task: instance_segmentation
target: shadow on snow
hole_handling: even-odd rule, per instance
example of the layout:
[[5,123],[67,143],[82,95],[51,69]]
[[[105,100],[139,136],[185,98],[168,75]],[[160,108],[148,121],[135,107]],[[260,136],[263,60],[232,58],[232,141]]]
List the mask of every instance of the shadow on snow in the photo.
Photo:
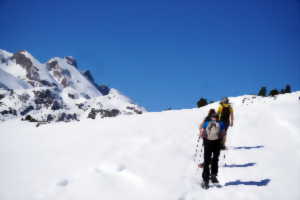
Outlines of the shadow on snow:
[[232,148],[235,150],[239,150],[243,149],[248,150],[255,149],[264,148],[264,146],[263,145],[260,145],[256,146],[242,146]]
[[248,163],[244,164],[226,164],[222,167],[231,168],[247,167],[251,167],[257,164],[255,163]]
[[271,180],[269,179],[264,179],[260,181],[242,181],[238,180],[230,182],[225,183],[225,186],[229,186],[242,185],[248,185],[252,186],[250,185],[257,186],[264,186],[268,185]]

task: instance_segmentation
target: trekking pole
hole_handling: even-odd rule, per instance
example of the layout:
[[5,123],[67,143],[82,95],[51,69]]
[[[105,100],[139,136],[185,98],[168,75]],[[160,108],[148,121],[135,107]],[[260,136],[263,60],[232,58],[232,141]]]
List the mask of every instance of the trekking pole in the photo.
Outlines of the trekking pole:
[[226,153],[224,151],[224,157],[223,155],[224,161],[224,166],[226,166]]
[[[201,160],[203,152],[203,145],[201,145],[201,149],[200,154],[198,161],[198,168],[201,167],[199,165],[203,165],[203,163],[201,163]],[[202,167],[203,167],[204,166],[202,166]]]
[[193,160],[195,161],[193,162],[196,162],[196,158],[198,154],[199,144],[200,139],[200,135],[199,134],[197,141],[196,147]]

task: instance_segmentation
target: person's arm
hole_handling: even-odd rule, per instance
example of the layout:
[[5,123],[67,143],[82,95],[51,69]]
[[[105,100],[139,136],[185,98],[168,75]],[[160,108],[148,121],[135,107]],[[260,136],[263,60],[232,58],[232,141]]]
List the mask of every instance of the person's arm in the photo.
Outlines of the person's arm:
[[222,119],[221,118],[222,106],[221,104],[220,104],[217,111],[218,120]]
[[203,130],[201,130],[205,122],[205,120],[204,120],[200,123],[199,128],[199,133],[201,137],[201,131]]
[[222,138],[226,135],[225,126],[223,122],[219,122],[221,123],[221,138]]
[[202,122],[202,126],[200,128],[200,135],[203,139],[205,136],[205,130],[207,126],[207,122],[205,120]]

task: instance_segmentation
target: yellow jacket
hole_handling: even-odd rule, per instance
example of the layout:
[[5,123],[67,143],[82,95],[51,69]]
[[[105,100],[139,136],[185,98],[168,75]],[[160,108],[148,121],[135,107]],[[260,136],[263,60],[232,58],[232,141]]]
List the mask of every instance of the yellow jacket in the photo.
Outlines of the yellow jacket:
[[221,103],[218,108],[217,112],[219,120],[221,119],[221,114],[222,112],[224,107],[227,107],[225,108],[229,107],[230,112],[231,116],[233,113],[233,109],[231,105],[229,104]]

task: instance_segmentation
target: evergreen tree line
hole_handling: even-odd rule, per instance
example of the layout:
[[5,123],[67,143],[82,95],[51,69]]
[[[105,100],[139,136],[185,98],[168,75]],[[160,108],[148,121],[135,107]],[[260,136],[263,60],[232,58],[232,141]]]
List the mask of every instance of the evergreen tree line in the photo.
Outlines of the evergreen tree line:
[[291,91],[291,87],[288,83],[285,88],[280,90],[274,89],[270,90],[269,93],[269,95],[267,89],[265,86],[261,87],[258,93],[258,96],[266,97],[267,96],[274,96],[280,94],[291,93],[292,89]]
[[[274,89],[270,90],[268,94],[267,87],[264,86],[260,88],[259,93],[258,91],[258,96],[266,97],[269,96],[274,96],[280,94],[291,93],[292,89],[291,91],[291,87],[288,83],[285,88],[280,90]],[[201,97],[197,102],[197,107],[201,107],[205,106],[210,103],[213,103],[213,101],[207,102],[209,101],[205,98]]]

